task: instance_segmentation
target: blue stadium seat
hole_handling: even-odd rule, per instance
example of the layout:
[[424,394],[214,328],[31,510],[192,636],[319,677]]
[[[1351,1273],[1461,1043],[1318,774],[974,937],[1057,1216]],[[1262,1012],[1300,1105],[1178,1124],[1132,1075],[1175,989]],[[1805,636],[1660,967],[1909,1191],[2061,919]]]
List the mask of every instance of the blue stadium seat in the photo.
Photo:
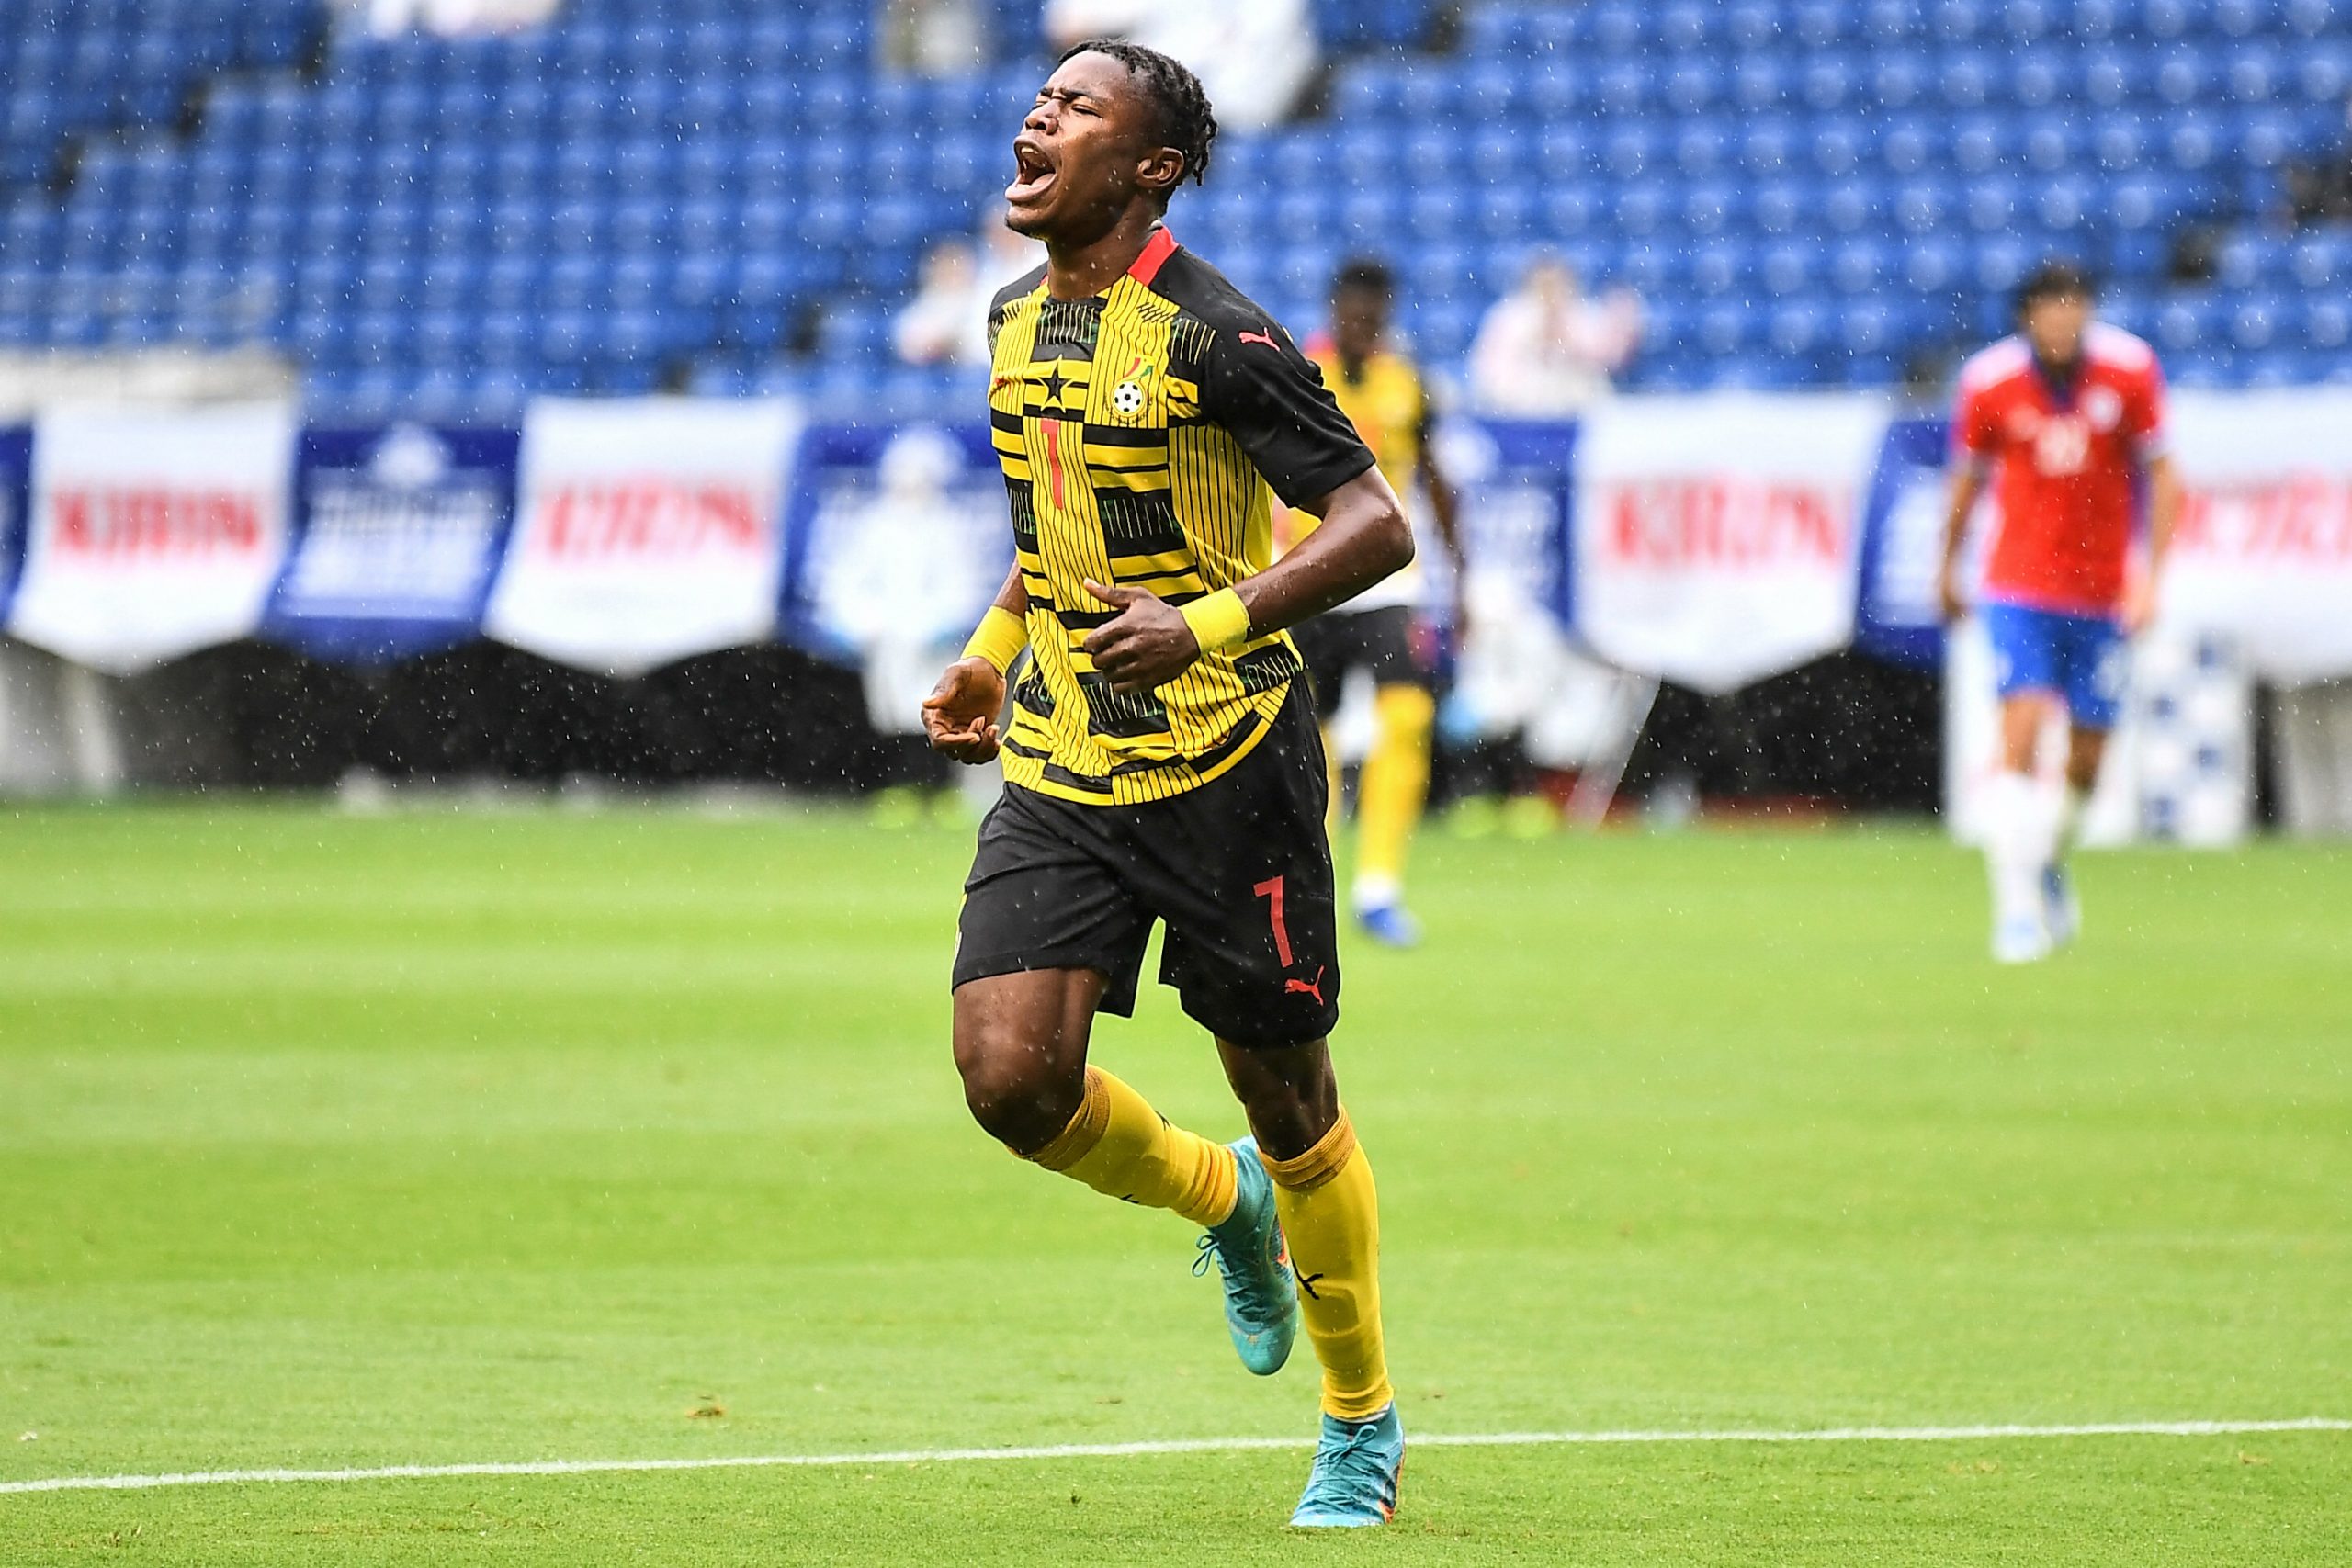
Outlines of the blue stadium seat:
[[2299,330],[2309,350],[2338,355],[2352,345],[2352,294],[2339,292],[2302,299]]
[[2294,283],[2306,289],[2341,288],[2352,284],[2352,225],[2339,225],[2305,235],[2291,245],[2287,263]]
[[[885,315],[933,234],[964,230],[1003,170],[1007,125],[1036,77],[1014,54],[950,81],[872,77],[868,6],[834,2],[749,14],[730,0],[579,0],[548,29],[454,43],[337,35],[316,83],[271,73],[319,36],[312,0],[148,0],[89,6],[64,30],[0,31],[1,263],[31,282],[0,288],[0,331],[85,341],[276,334],[332,368],[404,341],[385,316],[405,314],[415,359],[384,379],[329,382],[352,397],[400,392],[452,407],[493,375],[509,401],[528,386],[643,386],[665,359],[751,378],[804,298]],[[1611,0],[1472,6],[1458,59],[1383,52],[1423,38],[1425,0],[1322,6],[1340,62],[1327,120],[1224,141],[1218,185],[1186,196],[1178,225],[1278,308],[1318,310],[1329,254],[1342,242],[1385,239],[1413,269],[1424,348],[1449,356],[1531,243],[1545,241],[1651,293],[1661,336],[1634,376],[1651,386],[1884,378],[1912,336],[1996,331],[2021,265],[2055,247],[2099,265],[2127,300],[2156,298],[2177,224],[2274,209],[2288,164],[2342,139],[2352,27],[2326,0]],[[2221,324],[2192,322],[2192,376],[2315,376],[2309,329],[2338,321],[2348,257],[2332,231],[2280,243],[2245,223],[2222,254]],[[192,140],[88,140],[65,203],[39,191],[68,138],[181,101],[199,85],[206,113]],[[1034,45],[1031,13],[991,0],[989,17]],[[369,326],[372,348],[330,324],[337,310]],[[906,132],[854,131],[874,111]]]

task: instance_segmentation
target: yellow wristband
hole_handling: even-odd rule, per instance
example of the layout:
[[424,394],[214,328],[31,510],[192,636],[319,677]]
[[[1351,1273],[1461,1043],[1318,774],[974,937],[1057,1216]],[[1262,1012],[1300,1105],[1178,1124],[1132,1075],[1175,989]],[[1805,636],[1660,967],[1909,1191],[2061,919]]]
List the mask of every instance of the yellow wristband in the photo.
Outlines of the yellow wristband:
[[964,648],[963,658],[982,658],[1002,675],[1027,645],[1028,636],[1024,620],[1000,606],[992,605]]
[[1193,633],[1203,653],[1223,652],[1248,640],[1251,631],[1250,613],[1233,588],[1227,588],[1184,604],[1180,611]]

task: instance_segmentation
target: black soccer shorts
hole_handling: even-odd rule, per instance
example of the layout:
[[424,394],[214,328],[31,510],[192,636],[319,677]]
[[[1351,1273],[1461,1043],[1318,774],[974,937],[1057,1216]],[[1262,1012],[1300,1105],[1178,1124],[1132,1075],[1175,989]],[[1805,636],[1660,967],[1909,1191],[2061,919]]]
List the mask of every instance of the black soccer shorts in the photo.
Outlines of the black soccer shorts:
[[1319,615],[1292,630],[1300,650],[1321,713],[1328,718],[1338,710],[1347,672],[1359,666],[1367,670],[1376,686],[1410,685],[1426,690],[1433,686],[1432,675],[1415,648],[1412,610],[1403,604],[1355,611],[1343,607]]
[[1281,1047],[1310,1043],[1330,1034],[1338,1020],[1340,983],[1332,864],[1325,824],[1328,784],[1320,736],[1303,682],[1294,682],[1291,693],[1260,743],[1226,774],[1170,798],[1136,806],[1080,805],[1010,784],[982,824],[959,922],[954,984],[1032,969],[1091,968],[1109,977],[1099,1009],[1131,1017],[1150,930],[1156,920],[1167,924],[1159,979],[1179,991],[1184,1012],[1219,1037],[1246,1047]]

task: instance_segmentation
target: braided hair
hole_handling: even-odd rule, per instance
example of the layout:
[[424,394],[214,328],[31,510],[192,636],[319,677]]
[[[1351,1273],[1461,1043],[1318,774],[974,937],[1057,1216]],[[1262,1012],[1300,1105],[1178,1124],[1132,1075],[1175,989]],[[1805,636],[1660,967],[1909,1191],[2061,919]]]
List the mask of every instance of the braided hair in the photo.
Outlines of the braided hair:
[[[1122,39],[1098,37],[1075,43],[1059,57],[1057,65],[1082,53],[1101,53],[1121,62],[1145,89],[1158,112],[1158,143],[1181,152],[1185,164],[1179,178],[1204,184],[1219,129],[1207,96],[1196,75],[1182,62],[1159,51]],[[1171,190],[1159,197],[1164,209]]]

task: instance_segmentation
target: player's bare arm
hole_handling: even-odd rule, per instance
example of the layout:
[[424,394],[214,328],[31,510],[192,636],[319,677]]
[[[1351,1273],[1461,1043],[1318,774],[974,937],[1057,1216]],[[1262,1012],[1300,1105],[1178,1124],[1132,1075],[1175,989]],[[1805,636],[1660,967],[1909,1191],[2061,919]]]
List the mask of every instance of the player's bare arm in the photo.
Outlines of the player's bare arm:
[[[974,766],[995,759],[1001,740],[1000,722],[1005,696],[1004,671],[984,656],[967,654],[948,666],[922,706],[923,722],[932,748],[956,761]],[[993,603],[992,612],[1001,612],[1016,621],[1026,617],[1027,593],[1016,563]]]
[[[1401,504],[1385,477],[1374,466],[1306,509],[1322,516],[1324,522],[1274,566],[1237,584],[1234,591],[1249,612],[1251,636],[1281,630],[1349,600],[1412,561],[1414,539]],[[1088,636],[1084,650],[1118,692],[1149,691],[1174,680],[1201,655],[1201,645],[1183,612],[1143,589],[1088,582],[1089,592],[1121,614]]]
[[1457,636],[1466,628],[1466,589],[1468,563],[1460,527],[1458,491],[1438,458],[1432,421],[1424,420],[1417,434],[1419,468],[1430,499],[1430,511],[1440,543],[1450,563],[1453,626]]
[[1939,604],[1946,622],[1955,622],[1965,616],[1967,606],[1960,581],[1961,559],[1968,522],[1985,486],[1986,475],[1982,465],[1970,460],[1956,467],[1951,477],[1942,537],[1941,563],[1938,582]]
[[2136,636],[2152,624],[2157,605],[2163,568],[2170,545],[2182,500],[2182,489],[2177,470],[2168,454],[2149,458],[2144,468],[2148,496],[2148,548],[2144,569],[2129,581],[2120,616],[2126,635]]

